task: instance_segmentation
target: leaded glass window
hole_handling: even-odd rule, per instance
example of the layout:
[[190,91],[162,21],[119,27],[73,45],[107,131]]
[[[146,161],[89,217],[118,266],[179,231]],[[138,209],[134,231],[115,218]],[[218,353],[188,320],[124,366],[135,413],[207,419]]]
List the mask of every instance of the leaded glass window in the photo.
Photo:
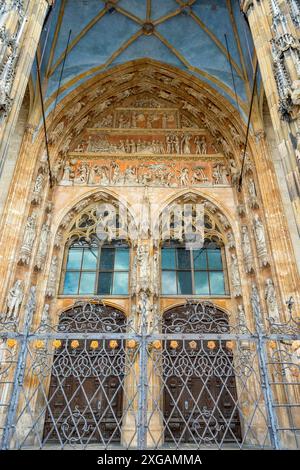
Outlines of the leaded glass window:
[[162,277],[161,282],[163,295],[204,295],[211,296],[226,295],[224,267],[224,254],[222,248],[216,244],[207,241],[201,249],[188,249],[184,246],[177,245],[173,243],[167,243],[162,247],[161,254],[161,261]]
[[128,281],[129,273],[130,251],[128,245],[117,243],[105,244],[100,247],[96,240],[89,243],[85,241],[75,240],[68,248],[63,276],[63,282],[62,295],[128,295]]

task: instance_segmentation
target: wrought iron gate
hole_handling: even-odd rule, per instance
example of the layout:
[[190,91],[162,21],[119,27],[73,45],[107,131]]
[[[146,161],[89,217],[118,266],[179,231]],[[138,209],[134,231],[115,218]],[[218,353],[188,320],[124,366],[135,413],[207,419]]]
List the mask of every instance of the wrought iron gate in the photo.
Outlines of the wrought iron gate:
[[19,331],[17,323],[2,320],[1,327],[0,412],[1,439],[3,449],[48,448],[70,449],[157,448],[231,448],[235,449],[256,448],[299,448],[299,402],[299,356],[300,336],[295,333],[298,326],[292,318],[283,326],[271,321],[267,333],[261,323],[260,308],[258,300],[252,299],[255,324],[252,332],[243,322],[233,326],[226,315],[209,302],[187,301],[184,306],[170,310],[162,317],[146,319],[146,307],[141,313],[138,326],[127,320],[117,309],[105,306],[98,300],[77,303],[73,308],[62,315],[57,325],[50,325],[44,317],[40,325],[34,326],[34,291],[27,307],[24,324]]

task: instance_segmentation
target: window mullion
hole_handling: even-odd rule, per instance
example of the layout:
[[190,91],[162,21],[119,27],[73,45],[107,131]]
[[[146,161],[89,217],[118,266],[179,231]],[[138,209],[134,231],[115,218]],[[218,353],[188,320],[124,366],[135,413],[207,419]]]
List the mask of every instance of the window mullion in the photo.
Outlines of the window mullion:
[[193,255],[193,251],[190,247],[189,252],[190,250],[190,257],[191,273],[192,290],[192,295],[195,295],[195,288],[194,271]]

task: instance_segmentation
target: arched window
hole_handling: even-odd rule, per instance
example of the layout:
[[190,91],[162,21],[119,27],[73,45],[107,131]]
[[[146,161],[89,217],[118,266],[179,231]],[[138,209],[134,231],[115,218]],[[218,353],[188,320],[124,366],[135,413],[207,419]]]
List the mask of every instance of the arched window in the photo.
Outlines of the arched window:
[[223,248],[214,242],[206,240],[204,246],[200,249],[187,249],[186,246],[172,241],[163,244],[161,251],[161,259],[162,277],[161,281],[162,291],[162,295],[206,295],[210,296],[225,295],[227,291],[224,270],[225,265]]
[[61,294],[66,295],[128,295],[128,283],[130,252],[129,247],[126,243],[115,241],[101,245],[95,239],[88,243],[81,239],[74,239],[66,251]]

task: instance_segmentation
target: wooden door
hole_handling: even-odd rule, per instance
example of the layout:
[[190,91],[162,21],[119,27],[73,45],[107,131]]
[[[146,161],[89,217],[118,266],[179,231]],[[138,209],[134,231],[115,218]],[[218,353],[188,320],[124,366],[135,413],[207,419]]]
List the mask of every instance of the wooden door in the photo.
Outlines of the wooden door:
[[195,374],[188,377],[180,376],[173,376],[166,379],[164,390],[164,404],[165,442],[196,443],[201,443],[236,442],[241,440],[241,432],[239,416],[237,406],[237,397],[235,380],[234,376],[229,376],[219,377],[213,374],[209,377],[205,374],[201,375],[201,371],[198,370]]
[[[67,378],[55,368],[55,357],[48,396],[48,403],[44,427],[44,441],[49,442],[81,444],[86,443],[96,443],[119,442],[122,412],[123,390],[123,375],[105,377],[93,374],[87,377],[84,373],[80,376],[70,374]],[[71,357],[67,356],[63,359],[66,361]],[[69,367],[71,371],[73,366],[70,362]],[[76,360],[73,353],[72,362]]]

